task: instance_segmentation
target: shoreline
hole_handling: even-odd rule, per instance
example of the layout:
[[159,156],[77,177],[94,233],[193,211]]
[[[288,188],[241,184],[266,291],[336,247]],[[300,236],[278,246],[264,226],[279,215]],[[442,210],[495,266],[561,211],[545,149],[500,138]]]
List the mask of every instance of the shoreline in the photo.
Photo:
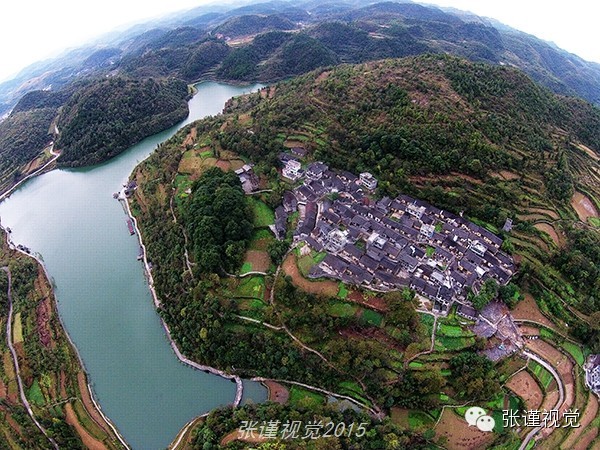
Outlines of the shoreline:
[[58,301],[54,291],[54,282],[41,258],[34,254],[25,252],[17,247],[12,240],[8,231],[0,224],[0,227],[5,234],[7,244],[9,248],[35,260],[42,269],[50,287],[54,299],[53,305],[64,334],[69,344],[74,351],[80,366],[86,378],[86,384],[89,395],[97,411],[115,435],[118,440],[126,449],[131,450],[131,448],[112,421],[104,413],[98,403],[90,383],[90,377],[79,351],[72,340],[66,328],[57,306]]
[[0,202],[9,197],[11,193],[23,183],[29,179],[41,174],[45,172],[42,172],[50,165],[55,162],[59,158],[60,154],[53,151],[53,145],[50,148],[50,153],[55,156],[47,162],[41,167],[36,170],[19,181],[9,188],[4,192],[0,194]]
[[[233,374],[229,374],[213,367],[200,364],[193,361],[184,356],[178,348],[171,335],[170,329],[159,313],[160,320],[171,348],[179,360],[181,362],[195,369],[199,370],[219,376],[225,379],[232,380],[236,383],[236,392],[232,406],[237,407],[241,402],[243,394],[243,386],[242,379],[237,375]],[[142,250],[144,269],[148,282],[148,286],[153,298],[154,305],[157,310],[161,308],[161,303],[154,287],[154,282],[148,260],[146,247],[143,241],[139,226],[136,218],[132,215],[128,199],[120,194],[119,200],[125,207],[127,215],[132,222],[137,234],[138,242]]]

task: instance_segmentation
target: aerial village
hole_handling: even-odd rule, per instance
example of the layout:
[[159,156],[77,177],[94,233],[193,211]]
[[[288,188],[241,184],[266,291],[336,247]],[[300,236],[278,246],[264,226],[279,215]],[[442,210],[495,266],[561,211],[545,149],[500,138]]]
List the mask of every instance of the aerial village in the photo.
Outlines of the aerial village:
[[[462,217],[406,195],[373,200],[378,181],[372,174],[366,172],[358,175],[345,171],[332,170],[323,162],[302,163],[308,154],[304,148],[292,148],[290,152],[280,153],[281,176],[295,187],[284,192],[282,203],[275,211],[274,234],[281,240],[287,236],[290,216],[298,214],[298,222],[293,234],[293,245],[303,252],[327,253],[322,261],[311,269],[309,278],[329,278],[377,292],[385,292],[409,287],[414,290],[434,314],[445,316],[455,306],[457,316],[474,321],[473,332],[489,343],[482,352],[494,362],[526,348],[525,339],[532,338],[522,335],[505,304],[494,300],[478,312],[468,299],[468,288],[477,294],[485,281],[491,278],[505,286],[517,270],[512,257],[501,250],[503,240],[486,229]],[[250,163],[236,171],[246,194],[258,191],[259,183]],[[600,358],[586,363],[586,385],[600,396]],[[502,230],[511,231],[512,223],[508,218]]]
[[454,303],[458,303],[458,313],[472,319],[476,318],[476,311],[467,303],[467,287],[476,293],[484,281],[492,277],[500,284],[507,284],[516,270],[512,258],[501,250],[502,239],[485,229],[459,216],[405,195],[393,199],[386,197],[374,202],[371,198],[378,181],[369,173],[355,174],[330,170],[323,162],[312,162],[303,170],[300,163],[291,154],[283,153],[280,158],[284,164],[282,175],[292,182],[303,180],[302,184],[284,194],[283,205],[276,209],[276,232],[279,239],[285,237],[287,217],[297,210],[301,218],[293,235],[295,243],[303,243],[318,252],[327,252],[325,259],[311,271],[310,276],[315,278],[328,277],[376,291],[385,291],[409,287],[432,301],[436,311],[447,312]]

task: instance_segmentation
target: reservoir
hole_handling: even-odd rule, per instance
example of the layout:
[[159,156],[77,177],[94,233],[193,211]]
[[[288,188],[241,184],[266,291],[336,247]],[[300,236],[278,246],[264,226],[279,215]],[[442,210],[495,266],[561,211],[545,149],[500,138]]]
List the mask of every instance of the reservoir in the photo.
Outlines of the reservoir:
[[[150,137],[104,164],[82,169],[55,170],[27,181],[0,205],[0,215],[3,226],[11,227],[14,244],[24,244],[41,255],[55,284],[58,308],[66,328],[82,357],[95,394],[103,410],[134,449],[164,449],[189,420],[218,406],[232,403],[235,395],[235,384],[219,377],[195,370],[179,362],[169,345],[152,300],[140,261],[136,259],[139,252],[137,236],[130,236],[122,206],[111,197],[123,184],[136,165],[147,157],[157,146],[186,124],[203,117],[220,113],[226,101],[231,97],[258,89],[262,85],[236,86],[211,82],[197,84],[198,93],[189,101],[190,113],[188,119],[173,128]],[[266,399],[266,390],[258,383],[244,382],[244,401],[260,402]]]

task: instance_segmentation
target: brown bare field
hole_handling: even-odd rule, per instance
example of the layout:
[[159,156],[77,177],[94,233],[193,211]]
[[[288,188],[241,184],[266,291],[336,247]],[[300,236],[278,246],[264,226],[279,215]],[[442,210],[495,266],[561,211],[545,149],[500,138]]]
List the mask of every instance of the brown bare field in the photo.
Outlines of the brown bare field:
[[284,141],[283,145],[288,148],[299,147],[305,148],[305,143],[300,141],[291,140],[287,140],[285,141]]
[[[549,410],[547,411],[554,409],[559,398],[559,394],[557,389],[555,389],[551,391],[547,391],[546,396],[545,396],[541,406],[540,405],[540,410]],[[556,386],[556,382],[553,382],[555,387]]]
[[178,169],[178,173],[185,174],[194,174],[211,167],[214,166],[217,161],[217,159],[213,157],[206,158],[202,158],[199,156],[189,156],[181,159]]
[[522,324],[521,324],[517,326],[522,335],[537,336],[541,333],[538,327]]
[[87,432],[87,430],[80,424],[71,404],[67,403],[65,406],[66,414],[66,419],[67,423],[74,427],[81,439],[84,445],[87,449],[94,450],[106,450],[107,448],[103,443],[99,441]]
[[560,236],[553,226],[547,223],[540,222],[542,223],[538,223],[534,224],[534,227],[539,230],[548,234],[552,239],[557,246],[561,247],[564,245]]
[[441,419],[435,427],[436,435],[447,437],[447,442],[446,447],[450,450],[481,450],[489,448],[491,443],[496,439],[494,433],[488,433],[480,431],[477,427],[468,425],[466,421],[449,408],[445,408]]
[[247,250],[244,261],[246,262],[250,262],[252,266],[252,271],[266,272],[269,269],[271,262],[269,255],[266,251],[256,250]]
[[562,444],[562,448],[575,448],[574,444],[577,439],[584,434],[585,429],[595,418],[598,412],[598,401],[594,394],[589,393],[587,405],[583,413],[580,418],[579,422],[580,426],[579,428],[574,428],[570,433],[568,437]]
[[84,372],[80,372],[77,374],[78,382],[78,386],[80,391],[83,404],[86,410],[94,422],[107,433],[111,434],[110,428],[102,416],[96,408],[91,398],[87,385],[85,374]]
[[548,220],[548,217],[537,213],[533,214],[518,214],[517,217],[521,220],[527,221],[531,221]]
[[231,164],[229,161],[219,160],[218,160],[215,165],[224,171],[228,171],[231,170]]
[[7,387],[0,379],[0,399],[5,399],[7,396]]
[[60,394],[61,398],[65,399],[67,398],[66,385],[66,375],[64,371],[65,370],[61,370],[60,375]]
[[267,380],[262,383],[267,387],[268,391],[268,400],[282,404],[288,403],[289,396],[289,392],[287,388],[280,384],[273,381]]
[[231,170],[237,170],[241,168],[245,163],[243,160],[239,159],[230,159],[229,161],[231,168]]
[[526,346],[530,348],[546,360],[551,365],[555,368],[562,380],[565,388],[565,398],[564,402],[559,408],[562,412],[573,405],[575,398],[575,389],[574,387],[575,381],[572,373],[573,369],[573,363],[568,357],[550,344],[542,340],[536,340],[532,341],[527,341]]
[[548,209],[540,208],[528,208],[527,210],[532,213],[537,213],[544,214],[556,220],[560,219],[560,217],[556,211]]
[[511,312],[514,319],[532,320],[538,322],[552,329],[555,329],[555,325],[547,318],[541,312],[533,296],[529,293],[524,294],[524,299],[518,303],[516,307]]
[[318,83],[320,83],[328,78],[331,73],[331,71],[324,71],[317,77],[315,81]]
[[324,295],[332,297],[336,296],[338,291],[338,283],[333,281],[311,281],[304,278],[300,272],[298,266],[297,267],[296,255],[290,254],[283,263],[282,267],[286,275],[289,275],[292,279],[293,284],[309,293],[320,295]]
[[268,441],[269,439],[262,437],[256,431],[256,434],[240,439],[240,435],[244,432],[237,429],[228,434],[221,440],[220,445],[225,446],[231,442],[238,440],[238,441],[250,443],[263,443]]
[[571,204],[577,213],[581,221],[586,222],[589,217],[599,217],[598,212],[590,199],[581,193],[576,191],[571,200]]
[[195,127],[190,130],[190,131],[186,137],[182,144],[182,147],[185,148],[188,146],[192,146],[195,142],[197,137],[197,128]]
[[359,291],[352,290],[347,297],[347,300],[363,305],[367,306],[378,311],[384,312],[388,310],[388,306],[383,298],[379,297],[366,296]]
[[503,178],[508,181],[516,180],[521,178],[520,175],[514,173],[509,171],[503,170],[498,173],[502,178]]
[[581,143],[577,145],[578,148],[583,151],[595,160],[597,161],[600,160],[600,156],[595,152],[591,149],[583,144],[582,145]]
[[39,168],[43,165],[45,159],[43,153],[42,155],[34,159],[28,163],[22,171],[24,174],[28,174],[33,172]]
[[538,410],[543,402],[544,395],[539,385],[530,373],[525,370],[522,370],[511,378],[505,385],[518,396],[522,398],[528,410]]
[[593,441],[595,440],[598,435],[598,428],[591,428],[588,432],[584,434],[580,440],[573,446],[573,450],[598,450],[600,447],[598,444],[592,446]]
[[406,428],[410,427],[409,426],[408,417],[409,413],[408,409],[396,407],[391,407],[391,418],[392,422]]

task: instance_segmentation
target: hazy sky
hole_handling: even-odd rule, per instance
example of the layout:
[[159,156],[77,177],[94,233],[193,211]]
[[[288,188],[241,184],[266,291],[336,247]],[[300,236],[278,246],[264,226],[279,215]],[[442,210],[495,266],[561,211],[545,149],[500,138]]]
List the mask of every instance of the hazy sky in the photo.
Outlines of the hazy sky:
[[[52,55],[68,47],[78,46],[95,37],[122,25],[158,16],[168,12],[187,9],[204,4],[216,2],[210,0],[104,0],[97,2],[63,0],[6,0],[0,7],[0,80],[5,79],[27,65]],[[454,7],[497,19],[513,27],[554,42],[561,47],[586,59],[600,62],[600,27],[597,22],[599,17],[600,7],[589,0],[571,0],[567,2],[552,2],[541,0],[429,0],[428,3]]]

